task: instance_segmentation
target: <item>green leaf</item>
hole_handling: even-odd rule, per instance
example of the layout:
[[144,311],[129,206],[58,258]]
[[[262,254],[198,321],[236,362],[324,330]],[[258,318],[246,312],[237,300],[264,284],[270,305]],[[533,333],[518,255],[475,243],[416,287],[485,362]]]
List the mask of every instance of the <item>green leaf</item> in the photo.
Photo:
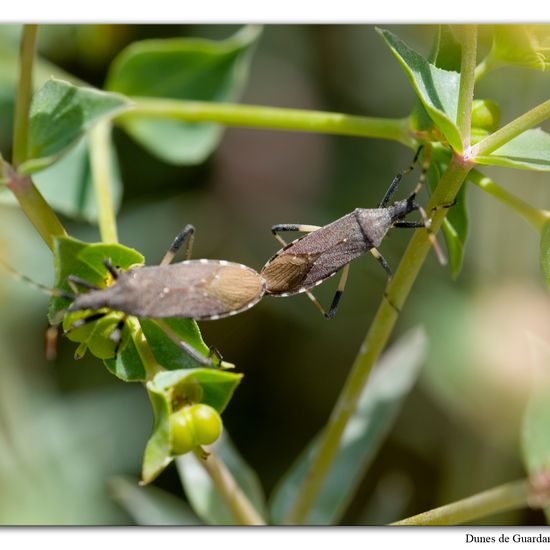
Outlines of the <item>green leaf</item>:
[[214,408],[221,414],[231,399],[233,393],[244,375],[211,368],[198,368],[196,369],[186,369],[175,371],[162,372],[156,375],[155,377],[147,386],[150,391],[169,396],[174,392],[177,394],[180,388],[185,388],[191,386],[199,386],[201,389],[201,397],[198,402],[207,404]]
[[[425,358],[427,342],[424,332],[416,328],[400,339],[382,358],[373,371],[368,383],[364,389],[357,407],[344,432],[339,450],[326,477],[325,482],[306,520],[308,525],[329,525],[336,524],[342,516],[360,481],[394,422],[403,400],[416,381],[420,366]],[[319,436],[317,436],[286,474],[274,493],[271,503],[271,510],[274,521],[279,524],[284,522],[294,502],[306,474],[318,450]]]
[[[141,327],[153,354],[157,362],[165,368],[169,370],[196,368],[201,366],[197,361],[190,356],[168,337],[162,329],[154,320],[144,319],[140,319]],[[164,322],[185,342],[190,345],[197,351],[206,357],[209,355],[209,348],[204,342],[196,322],[190,319],[165,319]]]
[[472,130],[484,130],[488,134],[496,131],[500,125],[501,113],[499,105],[495,101],[484,99],[475,99],[472,104]]
[[[105,88],[130,96],[135,96],[223,102],[235,101],[240,94],[247,76],[253,47],[262,28],[249,26],[224,41],[181,38],[135,42],[122,51],[112,64]],[[222,128],[214,124],[197,124],[151,117],[144,117],[133,113],[120,122],[127,132],[144,147],[164,161],[177,164],[197,164],[207,158],[217,146],[221,138]]]
[[[197,458],[189,453],[176,458],[176,463],[181,481],[187,497],[197,515],[206,523],[210,525],[234,525],[235,521],[232,514],[220,497],[210,477],[199,463]],[[235,448],[225,431],[219,440],[212,446],[212,450],[217,454],[229,470],[244,493],[258,512],[265,517],[265,498],[256,473],[245,461]]]
[[147,383],[147,389],[152,405],[154,417],[154,424],[153,433],[146,446],[142,470],[142,484],[151,483],[175,457],[171,454],[171,449],[169,417],[173,409],[173,404],[189,401],[208,404],[221,413],[229,402],[234,391],[242,378],[242,374],[230,373],[222,370],[199,368],[162,372],[157,374],[152,381]]
[[439,68],[451,71],[459,72],[461,67],[461,56],[462,50],[460,42],[456,38],[450,26],[448,25],[439,25],[433,49],[433,53],[430,57],[430,61]]
[[63,154],[81,138],[83,134],[102,118],[111,117],[119,113],[130,105],[129,101],[121,95],[104,92],[92,88],[78,87],[65,81],[50,79],[33,97],[30,113],[28,153],[29,160],[20,167],[20,173],[27,174],[41,170],[57,161]]
[[[71,218],[97,223],[98,217],[97,203],[91,175],[89,160],[89,141],[85,135],[82,140],[57,162],[51,166],[33,176],[33,180],[44,198],[53,209]],[[116,151],[111,143],[111,157],[113,161],[111,172],[112,176],[113,203],[116,211],[120,208],[122,197],[122,184]],[[18,205],[14,196],[6,189],[0,189],[0,203]]]
[[478,156],[474,159],[477,164],[502,166],[528,170],[541,171],[550,171],[550,134],[539,128],[534,128],[526,131],[510,141],[489,155],[483,156]]
[[[462,270],[466,242],[469,230],[466,195],[467,191],[467,186],[465,182],[461,187],[459,192],[456,197],[456,202],[448,211],[446,217],[443,222],[442,229],[445,239],[449,256],[451,275],[455,280]],[[442,173],[446,170],[449,160],[448,152],[444,151],[434,151],[434,157],[428,172],[428,183],[431,190],[434,191],[438,184]]]
[[104,360],[104,363],[110,372],[125,382],[133,382],[144,381],[146,377],[145,367],[136,347],[134,340],[135,334],[131,332],[131,337],[125,345],[117,354],[115,358]]
[[[89,153],[89,143],[86,136],[61,159],[53,165],[35,175],[33,179],[46,201],[57,211],[69,217],[76,219],[81,219],[91,222],[97,222],[98,218],[97,202],[90,168]],[[122,198],[122,184],[116,151],[111,141],[110,145],[112,164],[110,181],[112,185],[114,212],[118,212]]]
[[460,79],[460,73],[441,69],[432,64],[425,58],[410,48],[395,35],[389,31],[377,29],[384,39],[392,52],[402,66],[419,98],[430,117],[455,151],[462,152],[462,143],[459,131],[456,125]]
[[185,502],[168,492],[153,486],[139,487],[137,481],[131,478],[115,477],[109,483],[114,499],[122,506],[138,525],[162,526],[175,525],[189,526],[202,524]]
[[148,441],[145,449],[142,467],[142,477],[141,484],[147,484],[154,480],[172,461],[170,437],[169,416],[171,412],[171,406],[169,398],[162,392],[153,391],[150,387],[151,383],[147,383],[147,388],[152,407],[154,420],[153,433]]
[[516,25],[494,25],[494,41],[491,56],[501,62],[544,71],[550,68],[550,57],[549,53],[550,39],[550,30],[548,25]]
[[[113,264],[123,269],[127,269],[134,265],[143,264],[144,258],[140,253],[130,248],[117,244],[107,244],[101,243],[91,244],[69,237],[57,237],[54,242],[54,266],[55,272],[54,287],[68,292],[72,292],[67,282],[68,275],[74,275],[100,287],[104,287],[109,276],[108,272],[103,263],[103,259],[110,259]],[[66,298],[53,297],[50,302],[49,315],[50,323],[58,322],[58,313],[68,307],[69,302]]]

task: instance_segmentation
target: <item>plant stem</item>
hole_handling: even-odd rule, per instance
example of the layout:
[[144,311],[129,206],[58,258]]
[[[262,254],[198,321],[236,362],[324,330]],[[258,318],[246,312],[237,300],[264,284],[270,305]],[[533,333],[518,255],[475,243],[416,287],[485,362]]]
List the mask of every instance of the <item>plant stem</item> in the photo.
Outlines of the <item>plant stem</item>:
[[501,187],[490,178],[481,173],[476,170],[472,170],[469,174],[468,179],[477,186],[503,203],[514,210],[527,220],[537,231],[541,231],[550,218],[550,212],[533,207],[515,195],[507,191]]
[[33,88],[32,83],[33,64],[35,53],[38,25],[24,25],[23,28],[20,49],[19,68],[20,66],[15,106],[14,125],[13,148],[13,164],[16,168],[27,159],[27,147],[29,123],[29,114]]
[[[16,168],[27,159],[27,148],[29,124],[29,114],[32,95],[32,77],[36,43],[37,25],[24,25],[23,30],[20,49],[19,71],[19,78],[16,95],[13,146],[13,166]],[[2,173],[7,182],[7,186],[14,194],[24,212],[49,247],[53,250],[54,237],[66,235],[65,229],[49,205],[32,182],[30,176],[21,176],[17,174],[13,167],[0,160]]]
[[[386,297],[382,300],[369,330],[355,360],[350,373],[321,437],[318,452],[303,483],[287,522],[293,524],[300,524],[304,522],[322,486],[339,446],[341,437],[348,422],[355,410],[357,403],[373,367],[386,345],[398,317],[397,311],[401,309],[430,249],[428,234],[423,228],[415,232],[404,254],[394,277],[390,280],[386,290]],[[426,211],[431,212],[436,205],[452,203],[455,198],[471,167],[470,163],[465,163],[461,157],[454,156],[433,194]],[[439,209],[434,212],[432,220],[432,229],[435,233],[440,227],[447,211]]]
[[122,122],[138,117],[156,117],[173,119],[189,122],[212,122],[231,126],[274,129],[290,131],[318,132],[332,134],[388,139],[400,142],[410,147],[414,147],[414,138],[409,127],[409,119],[391,119],[346,115],[346,114],[326,112],[236,104],[132,97],[134,104],[133,109],[116,118]]
[[474,94],[475,74],[477,51],[477,27],[474,25],[468,25],[464,27],[464,36],[462,42],[461,73],[458,102],[457,119],[457,123],[462,140],[463,152],[469,151],[470,143],[472,104]]
[[130,330],[132,339],[139,356],[143,363],[145,370],[146,382],[152,380],[156,374],[164,369],[156,360],[144,335],[138,319],[130,315],[126,320]]
[[[206,458],[199,452],[195,452],[195,457],[210,477],[214,486],[233,514],[237,522],[241,525],[265,525],[264,521],[255,509],[247,497],[240,488],[231,473],[222,461],[213,452],[209,452]],[[145,367],[146,375],[146,382],[152,380],[157,373],[164,370],[162,366],[158,364],[144,335],[138,320],[134,317],[129,317],[127,321],[130,326],[133,340],[139,355]]]
[[494,57],[491,51],[478,65],[475,70],[475,81],[476,83],[492,71],[500,67],[501,63],[496,59]]
[[526,507],[530,504],[531,488],[527,479],[508,483],[441,507],[396,522],[390,525],[425,526],[458,525],[493,514]]
[[541,123],[550,117],[550,100],[547,100],[509,123],[494,133],[485,138],[472,147],[471,152],[472,157],[488,155],[527,130]]
[[217,490],[231,511],[239,525],[265,525],[265,522],[242,491],[225,465],[213,452],[209,451],[207,457],[201,456],[200,452],[195,451],[195,457],[209,475]]
[[99,218],[99,227],[102,241],[106,243],[118,243],[118,238],[115,209],[113,200],[112,163],[110,143],[111,135],[111,126],[109,121],[100,121],[94,126],[90,132],[90,153],[92,176]]
[[30,176],[19,176],[11,166],[3,162],[3,168],[7,177],[7,186],[15,196],[25,214],[37,230],[50,249],[53,249],[54,241],[54,237],[59,236],[65,236],[66,232],[63,226],[49,205],[32,182]]

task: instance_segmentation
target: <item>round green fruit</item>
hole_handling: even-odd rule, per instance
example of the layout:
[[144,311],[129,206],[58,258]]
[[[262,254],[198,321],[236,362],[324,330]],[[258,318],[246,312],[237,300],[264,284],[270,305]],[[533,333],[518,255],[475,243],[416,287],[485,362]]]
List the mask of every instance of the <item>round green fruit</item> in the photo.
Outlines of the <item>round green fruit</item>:
[[170,429],[172,445],[172,452],[177,455],[186,453],[201,445],[208,445],[213,443],[220,437],[222,430],[222,424],[221,417],[215,409],[205,404],[196,404],[189,406],[185,406],[170,416]]

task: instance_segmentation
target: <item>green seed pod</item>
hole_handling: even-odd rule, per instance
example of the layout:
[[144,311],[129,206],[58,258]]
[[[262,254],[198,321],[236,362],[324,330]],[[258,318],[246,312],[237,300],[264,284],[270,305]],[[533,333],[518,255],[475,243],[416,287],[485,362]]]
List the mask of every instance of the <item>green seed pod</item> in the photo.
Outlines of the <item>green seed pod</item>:
[[209,445],[215,442],[220,437],[223,427],[220,415],[218,413],[214,408],[204,404],[198,404],[189,407],[189,414],[192,416],[196,439],[200,445]]
[[191,418],[187,411],[188,407],[185,407],[170,416],[170,431],[172,452],[176,455],[184,454],[192,450],[198,445],[195,441],[195,437]]
[[212,444],[218,439],[222,431],[222,424],[221,417],[215,409],[205,404],[196,404],[189,406],[185,406],[170,416],[170,429],[172,452],[177,455],[184,454],[199,446]]
[[498,129],[500,122],[500,108],[496,102],[489,100],[474,100],[472,106],[472,130],[475,134],[475,130],[482,131],[485,133],[491,133]]

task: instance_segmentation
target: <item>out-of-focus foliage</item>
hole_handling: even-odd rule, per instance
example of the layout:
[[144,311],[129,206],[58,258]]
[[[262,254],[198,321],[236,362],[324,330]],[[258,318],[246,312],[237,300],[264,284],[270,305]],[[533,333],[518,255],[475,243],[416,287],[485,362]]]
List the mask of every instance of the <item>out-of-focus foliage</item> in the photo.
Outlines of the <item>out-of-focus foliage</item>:
[[[451,255],[453,274],[462,274],[454,284],[432,258],[426,264],[395,335],[421,323],[426,325],[432,346],[428,368],[422,384],[413,389],[362,482],[354,480],[356,495],[341,523],[356,524],[391,521],[465,496],[524,474],[517,437],[532,385],[526,373],[529,351],[516,343],[527,325],[548,341],[547,295],[540,287],[538,235],[511,212],[472,186],[449,214],[448,242],[458,250]],[[107,480],[111,475],[134,475],[130,484],[119,480],[112,491],[137,524],[232,523],[204,473],[183,464],[192,457],[178,459],[185,490],[200,520],[159,488],[181,497],[180,483],[173,465],[157,478],[156,487],[136,488],[142,452],[153,423],[144,394],[136,385],[123,385],[90,355],[74,363],[74,344],[61,339],[56,363],[46,365],[41,347],[47,305],[33,290],[16,291],[13,284],[2,290],[3,353],[6,399],[2,399],[2,425],[9,426],[0,459],[1,523],[113,523],[131,521],[108,497]],[[228,258],[259,269],[278,247],[268,230],[274,223],[295,222],[323,225],[354,209],[377,205],[394,175],[409,164],[412,152],[392,143],[343,137],[244,129],[209,128],[208,147],[202,147],[195,166],[169,165],[159,160],[150,136],[131,134],[137,143],[116,127],[113,143],[125,196],[118,190],[120,242],[143,252],[148,264],[158,263],[175,234],[188,222],[198,228],[194,257]],[[214,345],[245,374],[237,396],[224,413],[224,423],[240,450],[235,471],[246,476],[240,482],[261,511],[265,512],[263,489],[268,494],[324,423],[384,290],[385,277],[371,257],[355,261],[337,318],[327,324],[303,295],[281,300],[266,297],[255,309],[237,317],[200,325],[205,341]],[[231,100],[240,92],[245,103],[395,117],[407,116],[419,101],[418,117],[431,132],[434,116],[442,122],[447,140],[456,145],[454,113],[445,100],[440,106],[432,94],[456,67],[456,36],[448,32],[435,65],[426,65],[413,54],[430,50],[436,28],[400,25],[384,35],[396,53],[419,70],[408,75],[417,89],[415,94],[383,41],[370,26],[279,26],[268,26],[260,37],[243,46],[243,57],[254,47],[246,88],[231,88]],[[133,41],[200,38],[224,45],[239,29],[226,26],[128,26],[91,25],[41,28],[35,86],[41,87],[52,74],[77,85],[103,86],[111,63]],[[548,170],[546,132],[536,130],[488,156],[482,169],[527,201],[543,207],[550,199],[547,174],[503,170],[497,165]],[[60,162],[36,175],[37,184],[58,211],[72,218],[95,219],[87,166],[87,144],[84,140],[68,151]],[[490,72],[476,88],[476,97],[494,99],[500,106],[504,123],[547,97],[547,75],[519,67]],[[24,273],[51,286],[51,258],[20,212],[2,204],[0,246],[4,255]],[[0,33],[0,149],[8,157],[16,77],[17,29],[9,26]],[[381,247],[391,266],[396,266],[410,235],[395,229]],[[99,241],[97,227],[64,218],[71,235],[89,243]],[[122,379],[143,378],[131,369],[133,359],[121,353],[108,367]],[[541,523],[541,515],[522,513],[486,520],[490,522]],[[316,290],[322,303],[329,302],[334,292],[332,281]],[[402,197],[414,187],[415,175],[403,179]],[[508,279],[515,282],[499,295],[490,290]],[[466,248],[466,207],[470,207],[470,234]],[[425,68],[437,78],[431,84],[422,77]],[[231,469],[231,453],[219,452]],[[491,43],[482,39],[480,46],[490,52]],[[479,128],[499,123],[484,119]]]
[[[258,27],[246,27],[232,37],[220,42],[185,38],[166,40],[150,40],[133,43],[119,54],[113,63],[107,79],[106,88],[130,96],[227,102],[235,101],[240,94],[247,77],[251,51],[262,30]],[[192,124],[179,121],[150,117],[143,117],[122,122],[127,132],[149,151],[165,161],[180,164],[193,164],[203,162],[219,143],[223,129],[214,124]]]
[[494,30],[494,41],[492,55],[495,59],[503,63],[512,64],[543,71],[550,68],[550,27],[547,25],[495,25]]
[[143,429],[138,427],[148,420],[141,403],[143,396],[136,391],[106,390],[63,398],[38,375],[31,381],[2,345],[2,381],[0,395],[2,426],[0,433],[0,478],[3,489],[0,501],[0,523],[6,525],[62,525],[127,523],[127,516],[113,505],[107,485],[108,478],[117,472],[136,467],[136,456],[143,442]]

